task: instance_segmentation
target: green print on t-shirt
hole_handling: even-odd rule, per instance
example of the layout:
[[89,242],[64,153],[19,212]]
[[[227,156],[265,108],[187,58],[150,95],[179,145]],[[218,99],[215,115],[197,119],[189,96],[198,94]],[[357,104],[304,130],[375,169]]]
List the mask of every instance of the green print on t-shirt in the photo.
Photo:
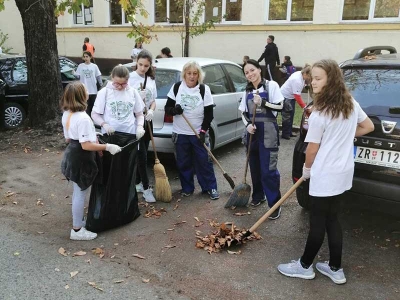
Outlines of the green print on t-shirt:
[[202,101],[201,100],[197,95],[191,95],[181,94],[181,105],[184,109],[185,110],[189,111],[193,110],[200,105]]
[[133,108],[133,104],[128,102],[129,103],[122,101],[117,101],[109,103],[109,105],[111,112],[113,118],[120,121],[124,121],[129,117],[132,112]]
[[93,71],[88,69],[83,69],[82,71],[85,78],[91,78],[92,76]]

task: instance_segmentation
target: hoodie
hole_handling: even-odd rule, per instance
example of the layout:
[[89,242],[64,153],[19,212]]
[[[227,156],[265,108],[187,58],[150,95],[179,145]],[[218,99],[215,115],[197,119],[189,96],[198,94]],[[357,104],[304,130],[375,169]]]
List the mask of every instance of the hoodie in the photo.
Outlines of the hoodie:
[[265,60],[265,64],[280,65],[280,60],[278,50],[278,48],[275,43],[269,43],[265,46],[265,50],[264,51],[258,60],[258,62],[261,62],[263,58]]

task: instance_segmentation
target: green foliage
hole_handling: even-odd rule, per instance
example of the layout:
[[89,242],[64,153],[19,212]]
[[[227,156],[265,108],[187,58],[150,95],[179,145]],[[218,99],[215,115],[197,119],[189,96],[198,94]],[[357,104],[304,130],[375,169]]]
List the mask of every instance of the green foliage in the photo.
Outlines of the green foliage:
[[5,9],[5,0],[0,0],[0,12]]
[[5,47],[5,42],[6,42],[8,38],[8,34],[4,34],[0,29],[0,47],[2,48],[2,52],[5,53],[7,53],[14,48],[11,47]]

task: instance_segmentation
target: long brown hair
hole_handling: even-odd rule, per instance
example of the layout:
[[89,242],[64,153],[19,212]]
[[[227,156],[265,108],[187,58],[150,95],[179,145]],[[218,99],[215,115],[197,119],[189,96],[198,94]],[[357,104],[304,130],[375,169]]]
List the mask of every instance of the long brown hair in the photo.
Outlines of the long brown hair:
[[84,85],[79,81],[75,81],[70,83],[66,86],[61,102],[61,107],[64,111],[68,111],[69,110],[72,112],[76,112],[85,111],[87,107],[87,98],[86,89]]
[[341,115],[346,119],[348,118],[353,110],[353,104],[352,97],[345,85],[343,75],[336,61],[328,59],[324,59],[314,63],[313,68],[317,67],[323,69],[327,75],[327,82],[320,92],[314,95],[314,108],[326,115],[330,115],[333,119],[337,118]]

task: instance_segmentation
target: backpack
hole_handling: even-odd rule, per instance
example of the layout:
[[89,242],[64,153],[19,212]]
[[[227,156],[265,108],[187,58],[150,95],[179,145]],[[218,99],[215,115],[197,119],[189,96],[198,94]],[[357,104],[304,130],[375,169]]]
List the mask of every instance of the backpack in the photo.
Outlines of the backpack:
[[[173,90],[175,97],[176,97],[180,86],[182,82],[180,81],[176,83],[175,82]],[[205,90],[205,86],[204,84],[200,84],[199,89],[200,89],[200,93],[203,100],[204,101]]]
[[286,71],[287,69],[286,75],[287,80],[295,71],[296,73],[296,68],[293,66],[286,66]]

